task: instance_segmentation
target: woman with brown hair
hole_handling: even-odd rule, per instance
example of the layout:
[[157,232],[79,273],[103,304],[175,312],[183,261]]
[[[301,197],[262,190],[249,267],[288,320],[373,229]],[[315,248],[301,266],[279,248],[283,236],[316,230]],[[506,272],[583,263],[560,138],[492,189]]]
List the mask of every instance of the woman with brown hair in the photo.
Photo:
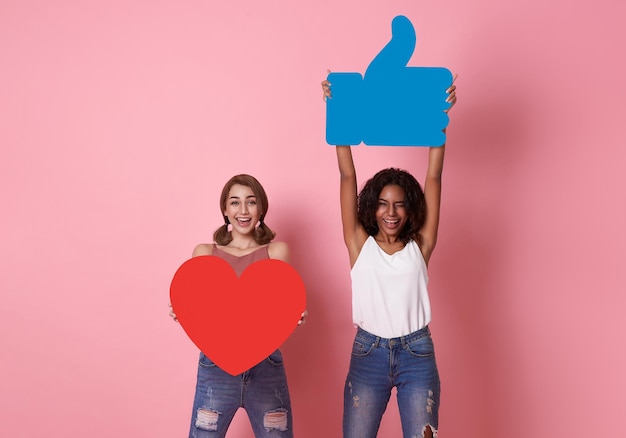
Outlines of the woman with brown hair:
[[[293,438],[293,431],[290,398],[281,352],[277,350],[267,358],[255,366],[239,375],[233,376],[222,370],[200,351],[197,380],[189,436],[191,438],[223,438],[238,408],[245,408],[256,438],[280,437]],[[273,241],[275,234],[264,222],[268,209],[268,199],[265,191],[257,179],[249,175],[242,174],[232,177],[224,186],[220,198],[220,207],[225,223],[215,231],[213,238],[215,243],[196,245],[192,257],[211,255],[226,260],[239,276],[253,262],[265,259],[274,259],[289,262],[289,250],[287,244]],[[170,311],[171,316],[176,320],[176,315]]]

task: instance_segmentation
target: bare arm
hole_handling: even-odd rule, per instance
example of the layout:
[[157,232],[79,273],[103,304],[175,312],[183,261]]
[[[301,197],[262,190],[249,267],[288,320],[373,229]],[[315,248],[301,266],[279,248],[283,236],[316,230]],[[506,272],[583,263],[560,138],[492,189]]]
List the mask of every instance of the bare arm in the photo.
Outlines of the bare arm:
[[427,173],[425,181],[424,190],[426,205],[426,217],[425,222],[420,232],[421,240],[421,251],[427,264],[436,245],[438,230],[440,211],[443,163],[444,161],[445,145],[438,147],[431,147],[429,153],[429,159]]
[[[436,245],[437,240],[440,212],[443,167],[445,151],[445,144],[439,147],[431,147],[429,153],[429,158],[424,190],[426,205],[426,217],[424,225],[420,231],[420,235],[422,240],[421,246],[421,250],[427,265]],[[453,107],[457,100],[456,93],[456,87],[454,83],[458,75],[455,75],[451,86],[447,91],[449,95],[446,101],[452,104],[446,113]]]
[[359,221],[357,213],[357,190],[356,173],[352,157],[350,146],[336,146],[338,163],[340,174],[340,201],[342,222],[344,241],[348,250],[350,258],[351,266],[354,264],[367,237],[367,233]]

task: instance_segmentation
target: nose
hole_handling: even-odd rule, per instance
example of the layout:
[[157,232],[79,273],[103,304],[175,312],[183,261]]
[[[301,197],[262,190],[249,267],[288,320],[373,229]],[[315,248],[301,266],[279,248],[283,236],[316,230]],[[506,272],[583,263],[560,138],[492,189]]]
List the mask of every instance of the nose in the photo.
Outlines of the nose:
[[392,203],[388,205],[388,214],[392,216],[394,216],[396,213],[396,206]]

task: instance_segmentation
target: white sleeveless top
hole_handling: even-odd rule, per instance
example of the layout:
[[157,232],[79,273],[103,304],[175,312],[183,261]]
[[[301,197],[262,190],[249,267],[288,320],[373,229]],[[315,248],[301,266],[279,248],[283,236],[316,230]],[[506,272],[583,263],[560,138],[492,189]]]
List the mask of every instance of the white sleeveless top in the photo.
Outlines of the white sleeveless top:
[[385,338],[394,338],[410,334],[428,325],[431,319],[431,311],[427,288],[428,277],[426,264],[417,243],[412,240],[401,250],[391,255],[384,252],[379,246],[373,237],[369,236],[364,244],[358,257],[351,271],[353,319],[354,324],[375,335]]

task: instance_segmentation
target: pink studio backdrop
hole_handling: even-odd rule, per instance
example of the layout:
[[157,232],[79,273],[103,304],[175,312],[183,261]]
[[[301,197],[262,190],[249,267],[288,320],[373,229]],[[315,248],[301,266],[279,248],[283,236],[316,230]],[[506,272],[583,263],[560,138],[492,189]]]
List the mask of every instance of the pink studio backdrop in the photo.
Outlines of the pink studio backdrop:
[[[625,5],[619,0],[502,2],[493,0],[296,2],[290,1],[134,1],[84,2],[27,0],[0,4],[0,184],[2,207],[0,234],[0,436],[183,437],[188,431],[198,352],[179,326],[168,317],[168,287],[174,272],[198,242],[207,242],[220,222],[218,196],[223,183],[236,172],[257,175],[271,196],[268,222],[291,247],[293,263],[307,285],[310,317],[283,346],[292,397],[296,437],[340,437],[343,388],[352,337],[348,258],[341,239],[335,152],[324,142],[324,109],[319,84],[327,71],[363,71],[389,37],[392,17],[406,14],[416,26],[418,44],[411,65],[444,66],[458,73],[459,103],[450,115],[440,242],[430,267],[434,321],[432,325],[443,384],[440,437],[452,437],[615,436],[625,429],[624,290],[625,206],[623,49]],[[402,166],[424,179],[426,149],[360,147],[353,150],[361,183],[382,167]],[[401,436],[395,397],[383,420],[380,437]],[[252,437],[246,415],[240,410],[228,436]]]

